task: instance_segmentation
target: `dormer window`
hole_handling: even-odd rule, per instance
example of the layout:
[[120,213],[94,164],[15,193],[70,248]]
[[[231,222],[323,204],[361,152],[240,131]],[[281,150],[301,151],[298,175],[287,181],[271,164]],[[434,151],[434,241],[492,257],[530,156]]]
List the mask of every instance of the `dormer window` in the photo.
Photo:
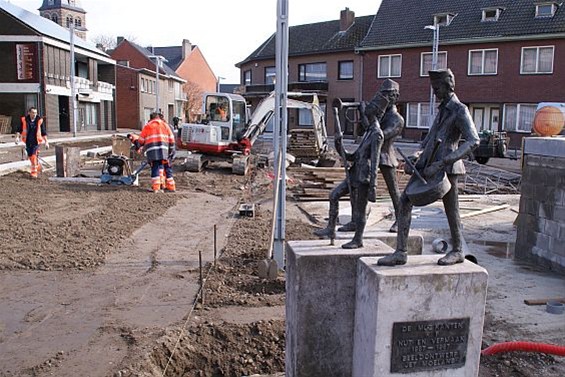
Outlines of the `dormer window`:
[[553,17],[557,9],[557,4],[555,3],[538,3],[540,4],[536,4],[536,13],[535,17],[538,18],[548,18]]
[[434,25],[444,26],[448,26],[456,15],[452,13],[441,13],[443,14],[438,14],[434,15]]
[[498,21],[500,15],[502,11],[502,8],[490,8],[488,9],[483,9],[482,12],[482,22],[491,22]]

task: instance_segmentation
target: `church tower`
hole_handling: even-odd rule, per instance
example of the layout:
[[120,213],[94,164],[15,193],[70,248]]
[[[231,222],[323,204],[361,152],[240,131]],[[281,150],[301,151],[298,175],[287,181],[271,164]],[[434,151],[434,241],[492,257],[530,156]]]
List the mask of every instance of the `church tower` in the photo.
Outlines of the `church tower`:
[[41,16],[51,20],[56,23],[66,28],[70,28],[71,23],[74,23],[75,34],[81,38],[86,40],[86,25],[85,18],[86,12],[81,6],[80,0],[43,0],[43,3],[39,10]]

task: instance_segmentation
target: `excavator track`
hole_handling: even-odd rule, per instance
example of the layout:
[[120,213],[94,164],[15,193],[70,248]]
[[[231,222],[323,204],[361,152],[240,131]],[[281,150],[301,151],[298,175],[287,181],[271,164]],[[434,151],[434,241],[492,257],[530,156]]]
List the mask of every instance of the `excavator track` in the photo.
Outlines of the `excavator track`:
[[186,158],[185,163],[185,169],[191,172],[200,172],[202,169],[204,165],[204,160],[202,155],[200,154],[191,154]]
[[250,167],[250,160],[249,156],[237,156],[233,158],[232,165],[232,173],[239,175],[246,175],[249,173]]

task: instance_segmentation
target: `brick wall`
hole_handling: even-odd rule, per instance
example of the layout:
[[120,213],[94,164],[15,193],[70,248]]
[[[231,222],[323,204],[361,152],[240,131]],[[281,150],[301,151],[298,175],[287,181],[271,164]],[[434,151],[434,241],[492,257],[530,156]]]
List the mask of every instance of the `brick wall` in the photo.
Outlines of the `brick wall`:
[[525,153],[521,190],[520,206],[515,255],[516,259],[530,260],[565,274],[565,138],[531,138],[526,140],[524,149]]
[[139,128],[139,82],[137,70],[118,65],[116,67],[116,75],[121,78],[116,82],[116,115],[117,127],[122,128]]

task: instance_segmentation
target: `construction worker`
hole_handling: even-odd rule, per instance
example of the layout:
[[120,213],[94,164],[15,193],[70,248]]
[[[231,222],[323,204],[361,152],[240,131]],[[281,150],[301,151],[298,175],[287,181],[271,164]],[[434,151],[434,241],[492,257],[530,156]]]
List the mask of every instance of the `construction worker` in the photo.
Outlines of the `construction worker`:
[[[165,161],[163,163],[164,167],[165,168],[160,171],[161,183],[161,188],[167,191],[166,186],[166,173],[167,169],[170,169],[170,174],[172,178],[172,163],[175,157],[176,151],[177,150],[173,150],[171,154],[170,152],[168,156],[169,158]],[[172,126],[165,121],[164,116],[160,111],[159,113],[159,117],[162,122],[168,127],[169,127],[174,137],[174,130],[173,126]]]
[[164,169],[166,177],[165,191],[172,192],[176,191],[176,187],[173,175],[172,166],[166,162],[174,156],[175,150],[175,142],[174,135],[171,129],[165,122],[160,119],[159,113],[155,112],[150,114],[150,120],[143,128],[141,134],[137,140],[139,146],[143,146],[147,158],[151,167],[151,192],[161,192],[161,173]]
[[31,178],[37,178],[40,169],[39,158],[39,147],[42,142],[45,142],[46,149],[49,149],[49,144],[47,140],[47,132],[42,118],[38,114],[38,110],[34,107],[30,107],[27,115],[21,118],[21,126],[16,135],[16,144],[19,144],[20,140],[25,143],[26,151],[31,164]]

